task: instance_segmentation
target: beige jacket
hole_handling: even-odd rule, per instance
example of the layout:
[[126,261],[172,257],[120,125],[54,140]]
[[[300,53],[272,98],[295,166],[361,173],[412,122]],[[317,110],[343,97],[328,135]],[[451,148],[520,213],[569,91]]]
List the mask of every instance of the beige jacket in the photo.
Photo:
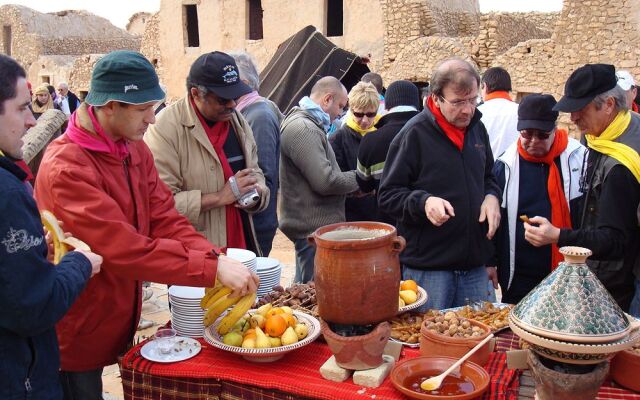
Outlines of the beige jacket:
[[[225,184],[222,168],[216,153],[187,97],[185,97],[159,113],[155,124],[150,126],[144,137],[144,141],[152,151],[157,169],[161,178],[173,192],[177,210],[188,218],[197,230],[205,235],[210,242],[224,248],[227,244],[225,206],[201,212],[201,195],[221,191]],[[244,153],[247,168],[254,168],[257,172],[258,184],[261,189],[261,201],[255,208],[247,211],[252,213],[261,211],[267,207],[269,199],[269,190],[265,184],[264,176],[258,165],[257,148],[251,129],[245,119],[236,110],[231,122]],[[254,250],[258,249],[257,242],[252,220],[249,213],[250,232],[245,232],[248,248]]]

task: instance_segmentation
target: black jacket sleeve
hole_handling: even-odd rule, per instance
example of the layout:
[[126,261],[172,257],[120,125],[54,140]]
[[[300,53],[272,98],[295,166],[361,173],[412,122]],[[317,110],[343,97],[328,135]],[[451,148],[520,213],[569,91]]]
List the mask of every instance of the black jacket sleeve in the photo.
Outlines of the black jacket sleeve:
[[610,260],[621,259],[625,252],[625,244],[629,242],[638,228],[637,212],[640,201],[640,186],[631,172],[624,165],[618,165],[612,168],[603,184],[598,207],[598,216],[595,228],[587,228],[574,230],[562,229],[558,241],[558,246],[572,245],[585,247],[591,249],[593,253],[592,259],[601,260]]
[[[506,210],[501,207],[500,209],[501,213],[501,222],[498,227],[496,232],[491,241],[494,247],[494,251],[492,256],[488,261],[486,265],[500,267],[499,256],[504,249],[502,247],[505,235],[508,237],[508,223],[506,214]],[[496,184],[500,194],[503,193],[506,184],[505,169],[505,163],[498,161],[493,165],[493,174],[496,180]],[[508,239],[507,244],[508,246]]]

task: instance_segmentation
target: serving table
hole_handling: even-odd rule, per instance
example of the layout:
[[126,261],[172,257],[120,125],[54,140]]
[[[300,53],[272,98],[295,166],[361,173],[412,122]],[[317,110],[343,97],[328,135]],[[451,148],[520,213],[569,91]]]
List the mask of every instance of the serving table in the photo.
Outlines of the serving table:
[[[351,379],[341,383],[328,381],[321,377],[318,369],[332,354],[327,345],[320,340],[287,354],[280,360],[268,363],[257,363],[244,360],[241,356],[217,349],[200,340],[203,350],[192,359],[172,364],[162,364],[149,361],[140,356],[140,349],[145,342],[134,347],[122,357],[120,368],[125,400],[210,400],[215,399],[272,400],[276,399],[295,400],[320,399],[370,399],[374,400],[403,399],[402,394],[395,390],[388,378],[379,388],[367,388],[353,384]],[[508,329],[496,335],[496,351],[492,353],[486,367],[492,379],[488,392],[483,396],[483,400],[505,400],[532,399],[531,380],[523,377],[523,393],[519,395],[521,371],[506,369],[506,351],[519,348],[518,338]],[[605,382],[597,398],[601,400],[609,399],[640,400],[640,394],[613,387],[610,382]],[[419,349],[404,347],[400,360],[419,356]]]

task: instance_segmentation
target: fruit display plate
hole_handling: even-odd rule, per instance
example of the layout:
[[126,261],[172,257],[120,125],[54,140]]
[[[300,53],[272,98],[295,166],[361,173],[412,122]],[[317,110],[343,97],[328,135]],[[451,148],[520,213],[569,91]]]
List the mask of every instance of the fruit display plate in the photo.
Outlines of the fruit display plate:
[[417,300],[413,303],[404,306],[399,308],[398,314],[400,314],[408,311],[413,310],[423,305],[427,302],[428,298],[428,297],[427,293],[425,289],[421,287],[418,287],[418,296]]
[[[204,340],[212,346],[222,350],[227,351],[241,355],[244,359],[254,362],[270,362],[275,361],[281,358],[287,353],[293,350],[303,347],[317,339],[321,332],[320,323],[317,319],[312,316],[299,311],[292,312],[299,322],[307,325],[308,329],[308,335],[303,339],[293,344],[278,347],[261,349],[237,347],[224,344],[221,335],[218,334],[217,328],[221,320],[221,318],[204,330]],[[249,313],[256,312],[256,310],[250,310]]]
[[[514,304],[505,303],[499,302],[490,303],[497,308],[502,309],[508,307],[512,309],[514,306]],[[462,306],[458,307],[449,308],[445,309],[439,311],[442,313],[445,313],[449,311],[458,312],[456,311],[461,311],[464,307],[465,306]],[[494,333],[500,332],[504,330],[509,329],[509,325],[507,323],[507,325],[503,327],[498,329],[494,328],[489,325],[488,325],[492,330],[493,334]],[[478,307],[471,305],[472,308],[482,308],[480,307],[482,306]]]

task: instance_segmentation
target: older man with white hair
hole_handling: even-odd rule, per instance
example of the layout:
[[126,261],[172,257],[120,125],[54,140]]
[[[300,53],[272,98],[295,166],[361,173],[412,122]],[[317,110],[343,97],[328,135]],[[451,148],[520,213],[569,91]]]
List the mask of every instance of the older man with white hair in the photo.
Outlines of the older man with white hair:
[[56,102],[68,118],[80,105],[80,102],[78,98],[74,93],[69,90],[69,85],[65,82],[60,82],[57,87],[58,95],[56,98]]

